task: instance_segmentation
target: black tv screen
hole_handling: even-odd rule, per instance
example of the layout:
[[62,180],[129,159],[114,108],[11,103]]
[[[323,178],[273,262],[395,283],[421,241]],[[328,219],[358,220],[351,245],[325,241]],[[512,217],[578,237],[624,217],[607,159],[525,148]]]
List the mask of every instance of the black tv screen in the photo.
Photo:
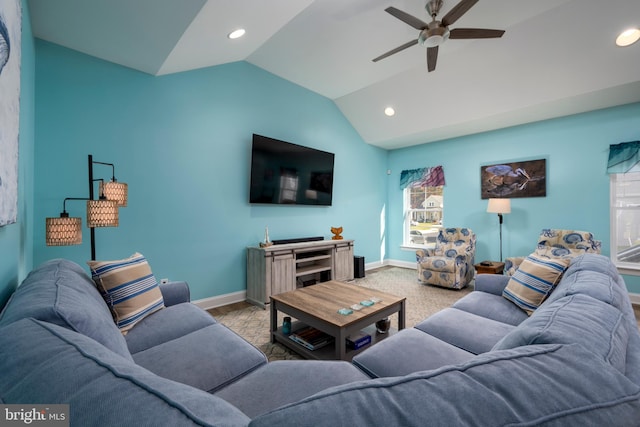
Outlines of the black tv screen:
[[275,204],[312,205],[331,206],[332,200],[334,154],[327,152],[259,135],[253,134],[251,161],[250,196],[250,203]]

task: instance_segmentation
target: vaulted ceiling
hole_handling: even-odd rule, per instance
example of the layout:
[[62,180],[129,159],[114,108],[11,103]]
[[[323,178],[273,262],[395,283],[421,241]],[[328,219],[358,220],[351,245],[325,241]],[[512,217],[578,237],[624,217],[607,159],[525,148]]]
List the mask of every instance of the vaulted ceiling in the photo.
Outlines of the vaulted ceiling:
[[[153,75],[162,75],[243,60],[333,100],[367,143],[389,149],[413,145],[535,121],[640,101],[640,42],[622,49],[614,44],[617,34],[630,27],[640,27],[640,0],[480,0],[450,28],[490,28],[506,30],[503,38],[476,40],[449,40],[440,46],[436,71],[427,72],[425,48],[417,45],[375,63],[372,59],[417,37],[420,32],[385,12],[389,5],[429,22],[424,0],[28,0],[33,34],[38,38]],[[231,41],[226,35],[240,26],[246,29],[245,37]],[[444,0],[441,19],[459,0]],[[394,117],[384,116],[383,110],[390,105],[397,111]]]

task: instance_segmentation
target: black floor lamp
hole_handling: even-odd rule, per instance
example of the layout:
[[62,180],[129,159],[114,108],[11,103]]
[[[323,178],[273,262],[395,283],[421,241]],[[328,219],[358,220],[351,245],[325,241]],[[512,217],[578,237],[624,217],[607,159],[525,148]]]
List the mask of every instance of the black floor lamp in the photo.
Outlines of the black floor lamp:
[[[94,161],[92,155],[88,155],[88,174],[89,198],[65,198],[63,204],[63,210],[59,217],[46,218],[46,246],[64,246],[82,244],[81,217],[70,217],[66,210],[66,201],[71,200],[86,200],[86,225],[90,229],[91,243],[91,259],[96,260],[95,239],[95,227],[117,227],[119,223],[118,208],[127,206],[128,192],[128,184],[116,182],[113,164]],[[104,183],[104,179],[94,179],[93,164],[107,165],[112,167],[112,180]],[[95,181],[99,181],[99,198],[94,200],[94,185]]]
[[510,199],[500,198],[493,198],[488,200],[487,213],[497,213],[499,218],[500,236],[500,262],[504,261],[503,260],[502,245],[502,234],[503,214],[507,214],[511,212]]

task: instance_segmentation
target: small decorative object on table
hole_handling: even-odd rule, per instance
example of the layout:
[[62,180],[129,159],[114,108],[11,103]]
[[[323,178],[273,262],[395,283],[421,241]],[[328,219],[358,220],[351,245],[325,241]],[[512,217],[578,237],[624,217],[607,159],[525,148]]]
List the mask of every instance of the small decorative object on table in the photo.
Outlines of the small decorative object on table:
[[389,318],[385,318],[380,320],[375,323],[377,332],[380,334],[385,334],[389,332],[391,322]]
[[273,244],[270,240],[269,236],[268,227],[265,227],[265,237],[263,242],[260,242],[259,246],[262,247],[268,247],[273,245]]
[[291,332],[291,325],[292,327],[291,321],[291,317],[284,317],[282,329],[282,333],[286,335],[289,335]]
[[332,240],[343,240],[343,238],[341,235],[341,234],[343,231],[343,227],[331,227],[331,231],[334,235],[332,238]]

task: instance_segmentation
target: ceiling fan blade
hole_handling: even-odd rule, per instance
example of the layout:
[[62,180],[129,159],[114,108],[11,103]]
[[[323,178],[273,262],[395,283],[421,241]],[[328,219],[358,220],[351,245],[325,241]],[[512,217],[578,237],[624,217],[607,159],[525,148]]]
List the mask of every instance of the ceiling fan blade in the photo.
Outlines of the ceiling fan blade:
[[493,38],[500,38],[506,32],[503,30],[487,29],[465,28],[457,28],[450,31],[449,39],[470,39]]
[[439,46],[434,46],[436,47],[431,47],[427,48],[427,54],[426,52],[427,60],[427,64],[428,72],[431,72],[435,70],[437,61]]
[[411,15],[396,8],[392,7],[388,7],[385,11],[409,25],[418,30],[422,30],[428,27],[428,24],[417,18]]
[[452,24],[458,20],[462,16],[473,6],[479,1],[477,0],[462,0],[455,6],[442,18],[441,22],[443,26],[448,26]]
[[377,57],[371,61],[376,62],[401,51],[417,44],[418,44],[418,40],[417,39],[406,43],[381,55]]

